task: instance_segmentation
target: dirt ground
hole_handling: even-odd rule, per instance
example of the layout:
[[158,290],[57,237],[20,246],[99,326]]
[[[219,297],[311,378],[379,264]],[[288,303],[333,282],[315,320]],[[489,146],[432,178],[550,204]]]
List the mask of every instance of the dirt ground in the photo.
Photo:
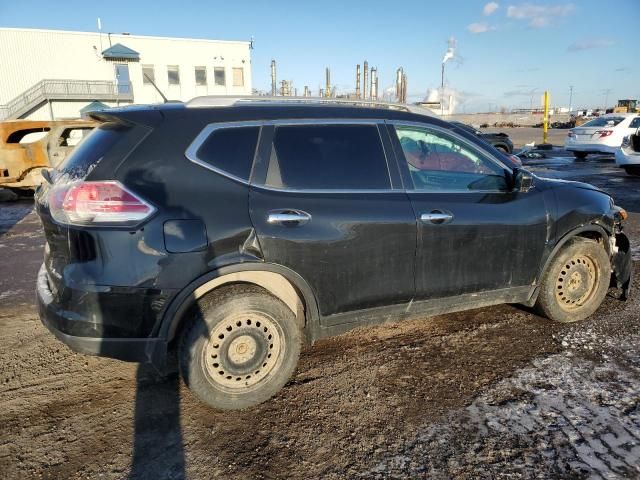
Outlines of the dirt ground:
[[[187,478],[254,479],[295,478],[488,478],[640,478],[640,274],[635,274],[632,298],[626,303],[609,297],[592,319],[573,325],[555,324],[522,308],[507,305],[360,330],[318,343],[304,351],[296,375],[273,400],[243,412],[216,413],[199,403],[176,377],[161,380],[147,367],[73,353],[40,325],[33,303],[34,278],[43,254],[39,224],[28,201],[0,206],[0,477],[11,479],[36,478],[172,479]],[[566,157],[527,162],[539,174],[589,181],[609,190],[631,214],[628,230],[640,261],[640,178],[625,177],[607,158],[596,157],[578,165]]]

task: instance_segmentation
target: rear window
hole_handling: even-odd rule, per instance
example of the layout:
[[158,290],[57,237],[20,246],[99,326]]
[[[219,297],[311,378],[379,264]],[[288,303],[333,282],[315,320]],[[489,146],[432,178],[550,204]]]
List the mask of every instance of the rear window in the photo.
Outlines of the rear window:
[[601,127],[608,126],[611,121],[614,127],[624,120],[624,117],[599,117],[586,123],[580,126],[585,127]]
[[259,133],[259,127],[234,127],[232,128],[221,128],[213,131],[201,145],[196,154],[198,160],[229,174],[244,180],[249,180]]
[[83,178],[104,158],[105,154],[117,144],[122,139],[126,137],[125,132],[129,129],[122,125],[106,123],[101,125],[83,139],[67,158],[58,168],[59,172],[72,178]]
[[302,125],[276,127],[272,153],[267,174],[266,185],[275,188],[311,189],[342,189],[353,190],[390,188],[390,181],[383,149],[377,127],[373,125]]

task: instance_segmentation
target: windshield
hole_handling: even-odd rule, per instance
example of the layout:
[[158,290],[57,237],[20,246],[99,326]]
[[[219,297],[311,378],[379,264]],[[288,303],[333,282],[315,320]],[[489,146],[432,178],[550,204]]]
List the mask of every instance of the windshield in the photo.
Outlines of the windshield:
[[602,127],[610,125],[609,122],[612,122],[611,126],[616,126],[625,119],[623,117],[599,117],[586,123],[581,126],[586,127]]

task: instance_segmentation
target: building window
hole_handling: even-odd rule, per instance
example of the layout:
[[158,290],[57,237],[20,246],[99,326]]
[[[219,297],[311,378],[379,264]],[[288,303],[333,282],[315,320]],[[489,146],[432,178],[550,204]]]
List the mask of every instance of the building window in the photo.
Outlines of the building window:
[[225,86],[226,82],[225,79],[225,71],[224,67],[214,67],[214,82],[216,86]]
[[197,86],[206,86],[207,84],[207,74],[206,67],[202,66],[198,67],[197,65],[195,68],[195,81]]
[[233,68],[233,86],[240,87],[244,86],[244,72],[243,68],[239,67],[241,68]]
[[152,65],[142,65],[143,80],[143,84],[151,84],[153,81],[155,84],[155,79],[154,66]]
[[180,77],[179,66],[175,65],[171,65],[167,67],[168,73],[168,84],[171,85],[179,85],[180,83]]

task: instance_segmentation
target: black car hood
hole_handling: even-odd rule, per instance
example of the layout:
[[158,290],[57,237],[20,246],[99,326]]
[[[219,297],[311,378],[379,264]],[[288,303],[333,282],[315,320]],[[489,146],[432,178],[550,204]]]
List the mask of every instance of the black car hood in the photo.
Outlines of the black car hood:
[[608,193],[597,187],[588,183],[558,179],[552,178],[540,177],[536,176],[535,184],[540,186],[544,188],[561,188],[565,187],[574,188],[578,188],[587,190],[594,191],[608,195]]

